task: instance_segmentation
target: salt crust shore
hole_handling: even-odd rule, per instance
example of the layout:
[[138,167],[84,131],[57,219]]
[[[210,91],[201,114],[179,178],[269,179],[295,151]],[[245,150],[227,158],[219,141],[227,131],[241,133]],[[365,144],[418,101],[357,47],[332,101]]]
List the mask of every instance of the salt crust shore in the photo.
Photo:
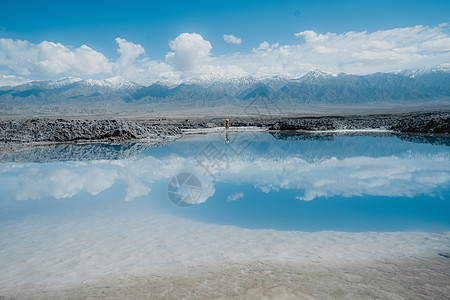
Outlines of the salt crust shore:
[[[60,217],[31,218],[20,224],[14,220],[3,220],[0,234],[0,299],[150,299],[380,299],[450,299],[450,233],[395,232],[391,233],[295,232],[281,232],[273,230],[251,230],[228,226],[205,224],[168,216],[140,214],[136,211],[117,215],[111,214],[98,218],[80,216],[60,222]],[[398,123],[397,132],[407,132],[416,128],[424,128],[433,132],[432,122],[436,122],[439,133],[448,133],[448,115],[430,120]],[[183,129],[212,128],[220,124],[220,120],[206,121],[181,121],[168,132],[160,126],[154,138],[178,135]],[[273,130],[301,130],[302,122],[288,120],[274,125]],[[334,125],[314,121],[309,129],[334,130]],[[34,142],[32,134],[39,131],[30,131],[12,143],[25,143]],[[120,141],[122,136],[112,132],[100,138]],[[386,128],[377,121],[370,127],[363,121],[364,128]],[[145,137],[150,131],[131,125]],[[342,123],[332,120],[331,124],[342,127]],[[234,125],[249,126],[249,122],[245,121]],[[266,126],[271,121],[263,121],[257,126]],[[63,131],[63,135],[70,137],[71,131]],[[10,130],[11,137],[17,134]],[[48,141],[44,136],[40,142]]]
[[149,273],[121,274],[90,283],[54,286],[36,286],[31,288],[12,291],[0,297],[0,299],[448,299],[450,292],[450,258],[438,256],[421,258],[411,257],[395,260],[383,260],[346,263],[324,263],[318,260],[310,263],[253,261],[242,263],[222,263],[191,266],[181,265]]
[[[3,220],[0,233],[0,296],[7,299],[77,299],[90,298],[119,299],[130,293],[129,299],[144,298],[149,293],[157,295],[162,299],[182,298],[181,294],[192,295],[190,299],[206,299],[226,295],[233,297],[251,298],[252,293],[256,293],[255,300],[266,293],[283,293],[295,295],[311,295],[318,298],[355,297],[365,295],[381,298],[402,298],[394,296],[398,291],[405,299],[418,298],[407,296],[416,290],[424,295],[448,295],[449,281],[450,232],[438,233],[404,232],[373,232],[351,233],[330,231],[314,232],[257,230],[203,223],[137,208],[94,211],[89,207],[62,216],[58,213],[30,216],[20,220],[13,218]],[[258,262],[270,262],[266,267]],[[386,285],[396,291],[385,290]],[[308,270],[306,274],[297,270]]]

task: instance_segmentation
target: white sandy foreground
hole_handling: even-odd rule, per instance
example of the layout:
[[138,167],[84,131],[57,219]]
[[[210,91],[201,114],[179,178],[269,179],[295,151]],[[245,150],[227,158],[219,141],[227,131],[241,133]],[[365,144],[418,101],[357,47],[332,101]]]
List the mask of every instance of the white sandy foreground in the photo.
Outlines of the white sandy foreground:
[[355,298],[410,299],[414,298],[443,299],[450,294],[450,244],[450,232],[442,233],[398,232],[394,233],[286,232],[271,230],[256,230],[202,223],[146,210],[138,206],[132,208],[98,212],[87,207],[62,216],[57,212],[45,215],[31,215],[22,220],[13,219],[1,221],[0,240],[0,298],[33,299],[85,299],[89,298],[120,299],[126,298],[185,299],[241,298],[246,299],[314,299]]
[[210,265],[173,267],[151,273],[123,274],[119,276],[112,276],[96,282],[63,286],[36,286],[30,289],[17,290],[4,297],[16,299],[256,299],[447,299],[450,292],[450,259],[441,257],[432,259],[426,258],[419,259],[413,258],[396,261],[380,261],[338,264],[315,262],[301,264],[293,262],[276,263],[272,262],[225,263]]

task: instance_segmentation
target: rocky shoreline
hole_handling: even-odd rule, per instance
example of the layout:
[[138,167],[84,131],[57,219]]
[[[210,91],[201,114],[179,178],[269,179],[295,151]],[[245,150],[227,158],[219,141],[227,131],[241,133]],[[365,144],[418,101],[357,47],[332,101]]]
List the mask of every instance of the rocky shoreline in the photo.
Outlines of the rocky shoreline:
[[89,120],[52,119],[40,118],[0,121],[0,143],[4,146],[22,144],[50,144],[73,143],[121,143],[129,141],[138,141],[159,142],[180,136],[181,132],[176,126],[166,124],[140,123],[134,121],[115,119]]
[[[232,119],[231,122],[232,126],[251,126],[264,127],[274,131],[299,131],[306,132],[342,130],[353,130],[380,129],[397,133],[414,133],[437,134],[450,134],[450,112],[415,112],[413,113],[379,114],[362,115],[332,116],[296,117],[277,117],[257,116]],[[207,127],[224,126],[224,119],[211,119],[213,120],[191,121],[186,121],[179,124],[180,128],[186,129]]]
[[[83,120],[73,119],[25,118],[14,120],[0,120],[0,148],[7,148],[21,145],[44,144],[91,143],[117,143],[141,141],[163,143],[168,142],[181,136],[183,129],[211,128],[224,126],[224,118],[202,118],[191,120],[172,119],[168,120],[95,119],[87,119]],[[446,135],[450,135],[450,112],[417,112],[413,113],[366,115],[305,117],[283,117],[253,116],[231,119],[231,126],[235,127],[246,126],[264,127],[273,131],[291,131],[312,132],[323,131],[380,129],[397,133],[412,133]]]

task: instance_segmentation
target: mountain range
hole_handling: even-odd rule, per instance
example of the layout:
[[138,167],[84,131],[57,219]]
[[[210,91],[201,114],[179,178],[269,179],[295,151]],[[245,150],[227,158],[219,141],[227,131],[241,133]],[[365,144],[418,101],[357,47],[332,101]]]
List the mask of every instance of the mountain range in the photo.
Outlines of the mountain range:
[[335,75],[321,71],[312,71],[299,78],[288,79],[279,77],[264,79],[256,79],[252,77],[247,77],[230,81],[221,81],[205,83],[199,82],[185,83],[174,86],[158,83],[147,86],[141,85],[120,77],[99,80],[87,79],[67,78],[56,81],[36,81],[12,87],[0,87],[0,106],[7,107],[18,105],[37,105],[60,104],[76,105],[99,104],[104,105],[108,103],[118,105],[131,106],[135,104],[147,104],[177,106],[192,105],[203,107],[211,107],[229,105],[238,105],[252,101],[260,97],[269,99],[280,106],[291,107],[313,104],[346,104],[388,102],[422,102],[440,100],[450,103],[450,68],[446,66],[413,71],[402,71],[394,73],[377,73],[366,75],[351,75],[342,73]]

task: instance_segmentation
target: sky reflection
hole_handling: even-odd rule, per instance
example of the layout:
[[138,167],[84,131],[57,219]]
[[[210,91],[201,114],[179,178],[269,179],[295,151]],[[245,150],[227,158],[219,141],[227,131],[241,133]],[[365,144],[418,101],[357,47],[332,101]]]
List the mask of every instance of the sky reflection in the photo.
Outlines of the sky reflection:
[[[152,186],[155,182],[169,180],[178,173],[188,172],[196,175],[202,181],[203,193],[196,203],[202,203],[215,194],[214,182],[252,185],[266,193],[283,189],[292,189],[298,191],[297,199],[307,201],[320,197],[346,196],[345,197],[368,195],[377,196],[398,196],[413,197],[419,195],[433,195],[436,189],[447,187],[450,180],[450,153],[447,146],[435,146],[402,142],[394,137],[386,137],[375,139],[377,144],[368,146],[374,150],[374,156],[358,152],[361,142],[366,142],[367,136],[355,137],[343,136],[326,143],[317,141],[321,147],[311,144],[311,141],[284,141],[275,139],[266,134],[253,133],[250,135],[242,134],[242,140],[253,140],[257,135],[258,141],[240,152],[230,150],[229,145],[221,142],[220,135],[196,136],[159,148],[148,149],[146,154],[133,159],[115,160],[101,160],[86,162],[65,162],[41,164],[26,164],[8,163],[0,165],[2,189],[9,191],[15,200],[25,200],[38,199],[49,196],[59,199],[73,196],[79,193],[84,192],[94,196],[122,180],[126,185],[126,202],[150,193]],[[203,155],[204,150],[212,147],[223,156]],[[375,150],[381,146],[392,151],[383,156],[377,156]],[[237,200],[243,196],[229,195],[231,199]],[[337,156],[328,155],[323,152],[333,152],[333,147]],[[294,147],[282,147],[292,142]],[[192,148],[199,149],[196,155]],[[352,140],[346,144],[341,140]],[[186,149],[184,155],[179,149]],[[345,158],[346,148],[350,150]],[[153,149],[156,155],[150,155]]]
[[230,138],[230,143],[225,143],[222,134],[194,135],[162,147],[146,149],[133,158],[112,160],[76,161],[41,163],[4,163],[0,165],[1,200],[35,200],[48,198],[69,199],[75,196],[94,197],[107,190],[113,190],[115,195],[123,200],[151,199],[157,207],[168,209],[162,201],[168,202],[167,191],[168,183],[180,173],[193,174],[201,183],[201,194],[189,198],[190,204],[200,204],[218,207],[221,200],[231,208],[236,203],[243,202],[262,205],[269,207],[278,205],[288,207],[287,203],[315,202],[327,200],[328,205],[347,199],[362,201],[385,198],[397,201],[408,199],[412,202],[432,198],[447,207],[450,177],[450,152],[448,146],[409,142],[394,136],[334,136],[329,138],[300,135],[276,136],[265,133],[240,133]]

